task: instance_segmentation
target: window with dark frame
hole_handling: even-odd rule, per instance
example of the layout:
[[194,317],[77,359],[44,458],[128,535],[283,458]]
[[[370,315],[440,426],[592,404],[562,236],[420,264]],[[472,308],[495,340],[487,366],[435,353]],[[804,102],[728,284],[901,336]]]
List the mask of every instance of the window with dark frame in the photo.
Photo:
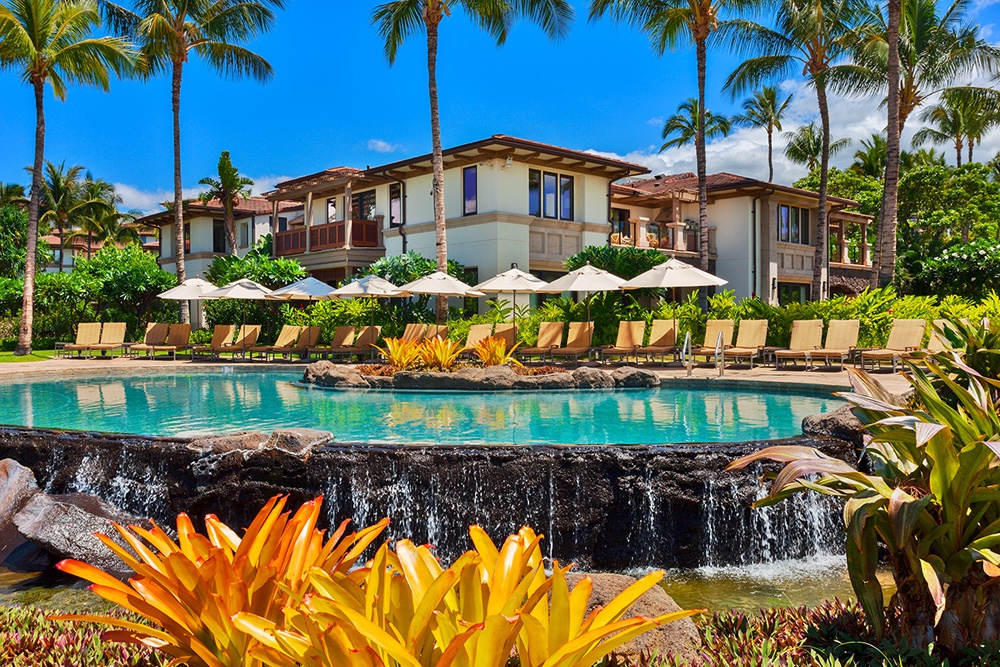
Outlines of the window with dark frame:
[[288,221],[286,217],[278,217],[277,232],[283,232],[288,231]]
[[478,205],[477,194],[477,166],[470,166],[463,169],[463,215],[466,216],[477,214]]
[[528,215],[535,217],[542,217],[541,171],[534,169],[529,169],[528,176]]
[[389,187],[389,228],[400,227],[404,224],[402,184],[398,183],[391,183]]
[[610,220],[612,225],[612,242],[623,243],[627,240],[630,242],[632,237],[632,224],[629,219],[632,215],[628,209],[618,208],[611,208]]
[[[190,223],[184,223],[184,250],[185,254],[189,254],[191,251],[191,240]],[[175,250],[175,256],[177,255],[176,248]]]
[[374,220],[375,216],[376,202],[376,194],[375,190],[371,190],[360,193],[353,194],[351,200],[352,220]]
[[543,173],[543,217],[553,219],[558,218],[558,178],[556,174],[547,172]]
[[327,223],[331,223],[337,221],[337,197],[330,197],[327,201]]
[[810,233],[809,221],[810,221],[809,209],[781,204],[778,208],[778,241],[788,243],[803,245],[809,245]]
[[224,220],[214,219],[213,222],[213,247],[212,251],[215,253],[227,253],[227,248],[225,222]]
[[574,188],[574,180],[572,176],[564,175],[560,175],[560,210],[559,217],[561,220],[572,221],[574,218],[573,210]]

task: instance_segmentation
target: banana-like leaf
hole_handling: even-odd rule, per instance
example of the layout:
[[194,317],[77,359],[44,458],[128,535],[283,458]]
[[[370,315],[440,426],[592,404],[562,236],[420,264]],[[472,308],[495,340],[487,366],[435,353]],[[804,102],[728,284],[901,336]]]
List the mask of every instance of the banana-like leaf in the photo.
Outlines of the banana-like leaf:
[[929,495],[917,499],[899,488],[895,488],[890,497],[887,510],[891,524],[893,539],[899,550],[910,541],[921,515],[925,510],[931,499]]

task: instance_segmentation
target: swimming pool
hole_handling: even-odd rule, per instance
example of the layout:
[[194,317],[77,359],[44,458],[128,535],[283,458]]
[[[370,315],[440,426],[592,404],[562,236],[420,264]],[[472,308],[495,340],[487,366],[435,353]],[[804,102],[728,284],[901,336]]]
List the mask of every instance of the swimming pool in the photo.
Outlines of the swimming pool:
[[354,391],[323,391],[295,386],[301,372],[227,372],[221,367],[205,373],[65,378],[6,384],[0,388],[0,424],[19,426],[170,436],[300,427],[330,430],[340,442],[419,444],[655,444],[768,440],[799,435],[803,416],[832,410],[843,402],[821,394],[790,394],[779,390],[689,386],[646,390],[476,393],[462,392]]

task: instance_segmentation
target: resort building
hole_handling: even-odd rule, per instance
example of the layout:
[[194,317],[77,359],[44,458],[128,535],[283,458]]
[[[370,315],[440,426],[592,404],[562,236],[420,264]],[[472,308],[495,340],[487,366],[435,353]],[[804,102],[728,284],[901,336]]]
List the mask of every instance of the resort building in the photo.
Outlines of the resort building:
[[[502,135],[444,150],[444,180],[448,254],[486,279],[515,265],[548,281],[565,272],[563,261],[587,246],[615,245],[651,248],[696,264],[698,260],[697,179],[692,173],[648,178],[649,169],[625,161]],[[297,259],[315,278],[336,284],[382,257],[415,251],[427,257],[436,256],[430,154],[369,168],[336,167],[280,183],[269,194],[242,202],[238,214],[241,252],[262,235],[274,232],[274,254]],[[727,280],[738,297],[757,296],[773,303],[821,297],[810,293],[814,262],[821,262],[824,293],[858,292],[872,277],[868,238],[869,217],[847,211],[858,203],[830,197],[829,239],[832,256],[816,253],[817,193],[725,173],[708,176],[710,269]],[[227,252],[220,205],[216,202],[185,204],[187,275],[200,275],[215,256]],[[138,221],[161,228],[161,265],[173,267],[173,216],[166,210]]]

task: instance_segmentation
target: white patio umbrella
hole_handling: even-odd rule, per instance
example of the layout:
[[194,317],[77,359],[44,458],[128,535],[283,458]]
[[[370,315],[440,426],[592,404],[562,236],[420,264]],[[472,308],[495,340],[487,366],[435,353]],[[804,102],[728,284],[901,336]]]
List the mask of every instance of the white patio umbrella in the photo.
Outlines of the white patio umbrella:
[[217,289],[215,285],[202,279],[196,278],[190,278],[175,287],[158,294],[159,298],[182,301],[187,300],[200,300],[206,292]]
[[518,292],[534,293],[547,286],[546,282],[513,266],[510,270],[501,273],[477,285],[472,289],[486,293],[511,293],[513,297],[514,312],[516,317],[516,297]]
[[[378,276],[373,275],[364,277],[343,286],[333,291],[328,298],[332,299],[341,298],[389,298],[410,296],[410,294],[388,281]],[[372,313],[372,325],[374,325],[374,311]]]
[[553,281],[546,287],[536,291],[544,293],[583,292],[587,294],[585,299],[587,303],[587,319],[590,320],[590,296],[592,292],[617,291],[621,289],[625,281],[611,273],[593,266],[588,263],[578,269],[571,271],[567,274]]
[[624,290],[634,289],[695,288],[726,285],[728,281],[706,272],[675,258],[671,258],[634,278],[625,282],[620,288]]
[[[273,293],[268,288],[250,279],[240,279],[230,283],[225,286],[205,293],[200,297],[204,300],[224,300],[228,299],[239,300],[265,300]],[[246,309],[244,305],[243,310],[243,327],[246,323]]]
[[299,301],[305,301],[328,300],[335,289],[326,283],[312,277],[308,277],[276,290],[265,298],[272,300]]
[[399,289],[414,294],[421,294],[452,297],[481,297],[486,295],[463,282],[441,271],[437,271],[405,285]]

